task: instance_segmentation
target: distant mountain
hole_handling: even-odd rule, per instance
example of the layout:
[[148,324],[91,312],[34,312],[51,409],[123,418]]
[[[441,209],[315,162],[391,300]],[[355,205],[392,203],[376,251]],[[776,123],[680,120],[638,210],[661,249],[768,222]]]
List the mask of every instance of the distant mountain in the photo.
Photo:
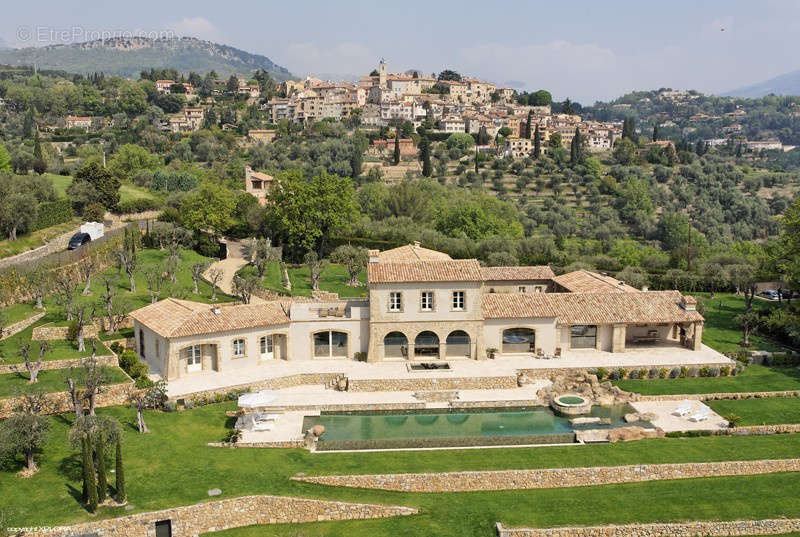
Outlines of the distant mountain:
[[771,94],[780,95],[800,95],[800,70],[796,70],[771,79],[752,85],[744,87],[724,93],[721,95],[735,97],[758,98]]
[[134,77],[142,70],[172,68],[182,72],[194,71],[202,74],[213,70],[220,76],[247,75],[259,69],[267,70],[277,80],[289,79],[291,75],[287,69],[274,63],[263,55],[252,54],[229,46],[189,37],[156,39],[139,37],[98,40],[72,44],[0,50],[0,64],[19,65],[31,65],[35,63],[40,69],[57,69],[75,73],[87,73],[101,71],[107,74]]

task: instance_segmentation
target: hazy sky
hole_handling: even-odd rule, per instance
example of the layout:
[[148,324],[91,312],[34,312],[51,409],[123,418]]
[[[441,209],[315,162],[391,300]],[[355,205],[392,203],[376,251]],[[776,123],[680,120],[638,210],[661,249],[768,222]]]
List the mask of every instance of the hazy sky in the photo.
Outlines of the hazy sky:
[[390,72],[416,68],[428,73],[448,68],[528,90],[547,88],[558,98],[570,97],[586,104],[615,97],[634,89],[668,87],[720,92],[756,82],[800,68],[800,0],[672,0],[668,1],[622,0],[555,2],[492,0],[319,1],[141,0],[122,2],[43,0],[32,2],[8,2],[0,19],[0,39],[10,46],[44,45],[48,42],[81,41],[104,32],[172,32],[216,41],[266,56],[295,74],[366,75],[382,56],[388,60]]

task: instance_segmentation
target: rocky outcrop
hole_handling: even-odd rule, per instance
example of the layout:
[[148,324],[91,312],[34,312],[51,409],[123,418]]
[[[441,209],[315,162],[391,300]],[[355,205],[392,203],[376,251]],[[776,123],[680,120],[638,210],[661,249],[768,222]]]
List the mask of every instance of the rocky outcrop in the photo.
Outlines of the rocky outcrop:
[[566,393],[574,393],[593,401],[597,404],[603,406],[628,403],[638,400],[638,394],[626,392],[610,382],[600,382],[595,374],[588,373],[579,373],[570,375],[557,375],[551,378],[551,384],[538,391],[537,396],[543,403],[550,404],[554,398]]

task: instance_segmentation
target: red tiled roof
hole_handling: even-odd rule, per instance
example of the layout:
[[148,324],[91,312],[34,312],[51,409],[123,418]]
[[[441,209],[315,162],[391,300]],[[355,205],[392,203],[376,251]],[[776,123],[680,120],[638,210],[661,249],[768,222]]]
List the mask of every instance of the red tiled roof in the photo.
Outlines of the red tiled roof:
[[507,281],[552,279],[556,276],[548,265],[541,266],[515,266],[493,267],[482,267],[481,270],[484,281]]
[[482,281],[480,266],[477,260],[470,259],[466,260],[425,261],[413,262],[386,262],[369,263],[367,267],[368,283],[374,283],[441,282],[469,281],[476,282]]

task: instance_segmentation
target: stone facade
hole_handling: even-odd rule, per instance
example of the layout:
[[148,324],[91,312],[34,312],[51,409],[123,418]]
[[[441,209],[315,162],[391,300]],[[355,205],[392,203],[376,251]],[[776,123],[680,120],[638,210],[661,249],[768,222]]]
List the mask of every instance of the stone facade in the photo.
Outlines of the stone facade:
[[492,471],[449,472],[443,473],[321,476],[292,477],[294,480],[326,485],[376,489],[407,492],[454,492],[560,488],[664,480],[699,478],[705,477],[754,475],[767,473],[800,471],[800,459],[733,461],[719,462],[564,468]]
[[349,379],[348,391],[358,392],[379,391],[414,391],[437,390],[460,390],[483,389],[510,389],[517,388],[517,376],[499,376],[497,377],[479,377],[433,378],[429,377],[384,379]]
[[[44,360],[41,366],[41,370],[68,369],[74,367],[81,367],[85,359],[80,358],[78,359],[52,360]],[[24,363],[15,363],[13,364],[0,364],[0,374],[4,374],[27,371],[26,367]],[[98,366],[119,367],[118,358],[114,355],[105,355],[101,356],[95,356]]]
[[47,312],[43,310],[42,312],[37,313],[32,316],[10,325],[4,329],[0,335],[0,339],[4,339],[9,337],[24,330],[44,316]]
[[577,535],[584,537],[689,537],[705,536],[710,537],[725,536],[779,535],[800,531],[800,519],[768,519],[762,520],[720,521],[702,522],[668,523],[616,525],[580,527],[534,528],[507,528],[498,522],[496,528],[499,537],[573,537]]
[[[96,407],[101,407],[114,406],[126,404],[129,396],[136,389],[132,381],[127,383],[123,383],[104,386],[102,390],[95,400]],[[56,414],[72,412],[73,408],[69,393],[65,391],[47,394],[48,403],[44,412],[48,414]],[[12,415],[21,402],[20,398],[12,397],[0,398],[0,419],[5,419]]]
[[202,503],[151,512],[139,513],[119,518],[99,520],[67,527],[58,527],[50,531],[35,531],[21,533],[25,537],[76,537],[82,535],[93,535],[97,537],[154,537],[156,521],[170,521],[173,537],[191,537],[204,533],[252,525],[294,523],[381,518],[417,514],[417,509],[407,507],[339,502],[290,497],[256,495]]
[[[67,326],[57,326],[45,325],[43,326],[39,326],[33,329],[32,335],[31,339],[37,341],[66,340],[68,335],[69,327]],[[88,339],[96,338],[98,334],[98,326],[94,325],[88,325],[84,327],[84,337]]]

